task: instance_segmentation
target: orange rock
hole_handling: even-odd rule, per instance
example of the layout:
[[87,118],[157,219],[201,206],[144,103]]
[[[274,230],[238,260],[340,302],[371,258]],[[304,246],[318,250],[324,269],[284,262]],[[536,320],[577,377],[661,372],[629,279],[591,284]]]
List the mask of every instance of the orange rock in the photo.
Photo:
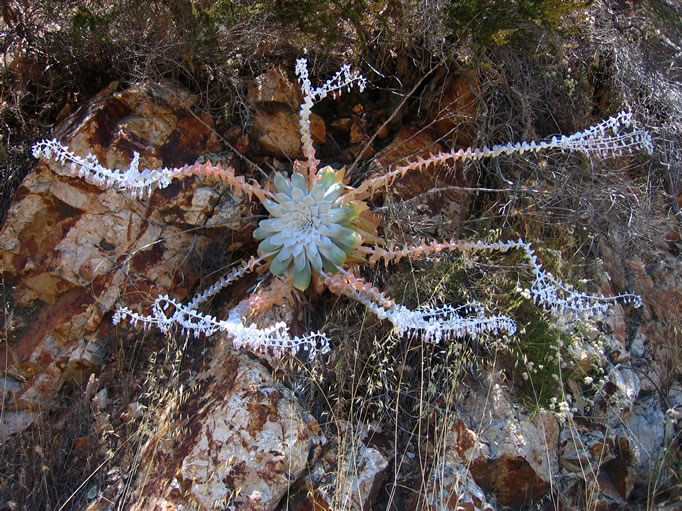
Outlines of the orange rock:
[[[5,283],[14,286],[13,302],[17,328],[8,346],[0,342],[0,365],[26,382],[12,403],[18,408],[50,408],[59,404],[59,388],[86,380],[89,374],[100,369],[106,350],[104,340],[113,327],[107,317],[120,303],[144,310],[150,297],[163,292],[182,298],[197,280],[199,268],[187,256],[188,246],[203,251],[219,236],[228,238],[235,248],[250,240],[253,227],[247,223],[212,228],[210,233],[186,232],[187,227],[212,223],[219,226],[224,216],[232,219],[250,215],[247,200],[238,196],[226,210],[215,207],[225,190],[218,182],[208,187],[194,177],[154,193],[149,200],[137,201],[115,190],[101,189],[73,176],[57,162],[40,162],[21,184],[0,233],[0,265]],[[78,155],[95,154],[103,165],[127,168],[135,150],[141,155],[141,165],[152,168],[162,165],[170,167],[194,162],[200,153],[221,149],[206,113],[198,119],[187,111],[197,99],[183,91],[160,86],[135,86],[119,92],[115,82],[59,125],[55,134]]]
[[298,110],[303,100],[302,92],[299,85],[296,80],[291,80],[288,75],[287,71],[283,67],[279,66],[269,70],[255,79],[249,82],[247,94],[248,101],[253,105],[271,102],[287,105],[293,109]]
[[475,71],[464,71],[463,73],[447,79],[443,87],[442,93],[437,99],[432,107],[429,119],[439,136],[454,139],[456,144],[467,146],[471,145],[476,132],[476,125],[478,110],[478,97],[481,93],[480,85]]
[[[378,192],[384,195],[384,204],[390,204],[399,215],[402,202],[417,197],[409,206],[410,221],[403,225],[419,224],[422,229],[446,237],[454,237],[468,214],[471,195],[470,191],[465,190],[459,191],[455,187],[471,187],[475,185],[477,175],[470,169],[467,173],[459,161],[454,167],[442,165],[435,168],[432,166],[422,172],[412,171],[397,179],[388,189]],[[383,169],[397,166],[421,157],[426,158],[431,154],[442,151],[443,147],[436,141],[431,131],[413,126],[403,126],[396,135],[391,143],[376,155],[376,168]],[[428,193],[435,189],[446,189],[440,192]]]
[[354,117],[350,125],[350,144],[357,144],[362,142],[366,142],[369,140],[364,123],[360,118]]
[[[262,152],[269,155],[294,159],[302,158],[301,138],[298,111],[292,111],[286,108],[260,109],[253,118],[252,137],[260,145]],[[315,145],[324,143],[326,139],[326,129],[324,121],[314,113],[310,117],[311,125],[311,134]]]

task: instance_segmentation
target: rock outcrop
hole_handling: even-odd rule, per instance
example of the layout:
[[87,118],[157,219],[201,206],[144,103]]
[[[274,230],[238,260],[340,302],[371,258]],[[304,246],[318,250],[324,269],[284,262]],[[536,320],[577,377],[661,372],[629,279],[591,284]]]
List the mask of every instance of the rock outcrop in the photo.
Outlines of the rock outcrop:
[[[669,257],[646,263],[637,257],[621,258],[614,248],[602,247],[601,284],[608,295],[627,289],[641,294],[645,304],[634,325],[618,305],[603,323],[604,351],[581,349],[573,363],[586,374],[596,365],[605,371],[599,388],[581,384],[575,375],[566,375],[576,406],[556,415],[542,410],[532,414],[516,402],[503,377],[489,375],[470,383],[447,412],[435,404],[426,414],[437,426],[432,437],[419,438],[419,447],[405,446],[380,427],[335,422],[335,430],[356,432],[325,438],[325,430],[302,404],[272,357],[235,351],[228,338],[210,338],[202,350],[178,350],[185,364],[145,437],[129,481],[118,475],[92,499],[91,511],[118,499],[131,509],[233,509],[243,511],[269,511],[285,505],[294,510],[323,509],[367,510],[391,502],[410,510],[489,510],[525,506],[547,497],[563,509],[581,509],[587,494],[593,507],[625,506],[678,434],[682,395],[679,376],[682,283],[679,258]],[[140,396],[114,406],[108,387],[115,369],[105,366],[114,339],[146,341],[131,328],[113,327],[110,316],[120,304],[142,312],[158,294],[185,299],[208,274],[256,252],[252,235],[257,205],[231,193],[224,185],[190,177],[141,200],[88,184],[57,164],[40,162],[19,188],[0,235],[0,264],[12,319],[4,327],[13,334],[0,344],[0,365],[7,368],[1,391],[6,398],[0,424],[0,442],[30,425],[38,411],[58,408],[62,390],[83,384],[96,413],[98,431],[110,430],[116,423],[141,421],[146,412]],[[239,157],[223,151],[209,116],[191,112],[196,99],[181,90],[156,84],[138,85],[122,90],[114,83],[58,126],[57,137],[79,155],[93,154],[108,167],[126,167],[136,151],[147,168],[193,163],[202,153],[215,153],[238,169]],[[473,72],[446,80],[440,102],[431,108],[427,121],[380,133],[381,143],[372,148],[370,117],[360,103],[328,126],[331,134],[349,141],[334,154],[346,161],[374,157],[369,173],[442,149],[443,137],[465,145],[473,139],[480,87]],[[415,236],[456,237],[468,211],[477,177],[473,168],[458,166],[409,174],[373,196],[371,204],[385,215],[384,234],[394,229]],[[272,162],[273,168],[286,168],[287,160],[302,156],[298,119],[301,91],[285,69],[278,66],[250,84],[247,98],[254,109],[252,133],[228,130],[238,153]],[[263,326],[283,320],[300,334],[306,321],[300,301],[292,300],[249,319]],[[255,277],[215,300],[223,315],[256,285]],[[327,138],[326,122],[312,114],[312,134],[317,146]],[[73,444],[88,447],[80,438]]]
[[245,354],[234,351],[229,340],[219,340],[209,355],[210,366],[187,383],[188,388],[179,399],[177,410],[162,421],[144,448],[134,492],[129,508],[142,510],[185,509],[197,506],[201,509],[272,510],[299,478],[308,464],[316,459],[323,438],[319,424],[303,409],[289,388],[273,380],[270,372],[264,365]]
[[[40,162],[20,186],[0,235],[0,261],[5,285],[12,287],[13,339],[0,350],[0,362],[14,381],[25,381],[6,404],[6,414],[51,407],[61,386],[82,383],[101,368],[109,339],[115,334],[110,317],[115,306],[128,303],[139,309],[147,306],[150,297],[171,291],[181,299],[194,286],[202,271],[201,257],[218,239],[229,240],[224,249],[229,252],[250,241],[253,226],[242,218],[250,216],[251,204],[214,183],[206,184],[195,178],[175,183],[142,202],[111,189],[103,190],[72,176],[57,163]],[[140,153],[142,163],[149,168],[180,165],[197,158],[203,152],[220,149],[209,118],[198,116],[189,110],[196,99],[182,91],[159,85],[139,85],[119,92],[115,83],[59,125],[56,136],[80,155],[93,154],[108,167],[127,167],[134,151]]]

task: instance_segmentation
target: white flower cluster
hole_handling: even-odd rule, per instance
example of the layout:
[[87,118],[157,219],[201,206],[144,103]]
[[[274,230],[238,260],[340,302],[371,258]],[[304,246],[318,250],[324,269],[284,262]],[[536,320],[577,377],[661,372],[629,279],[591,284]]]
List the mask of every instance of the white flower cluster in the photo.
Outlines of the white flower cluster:
[[503,315],[487,315],[483,306],[476,302],[471,302],[458,307],[447,304],[439,307],[411,310],[401,305],[397,305],[395,309],[386,316],[394,325],[399,336],[405,333],[413,336],[420,335],[425,342],[432,342],[436,343],[453,338],[469,337],[476,338],[483,333],[498,335],[503,332],[512,336],[516,330],[516,323],[510,318]]
[[496,145],[491,149],[484,147],[480,149],[469,149],[462,151],[462,159],[486,157],[495,157],[501,154],[508,154],[529,152],[537,152],[543,149],[559,149],[563,151],[580,151],[588,154],[594,152],[601,157],[617,156],[622,154],[626,151],[631,152],[635,149],[643,149],[650,155],[653,151],[653,144],[651,135],[645,130],[638,127],[634,121],[630,112],[621,112],[617,115],[609,118],[581,132],[577,132],[570,136],[552,137],[551,141],[529,142],[512,143],[503,145]]
[[339,198],[344,190],[344,183],[337,182],[335,174],[328,166],[317,173],[316,180],[309,191],[305,176],[296,172],[288,179],[279,174],[275,175],[274,183],[278,192],[275,196],[275,200],[265,199],[263,204],[273,217],[261,221],[253,234],[255,239],[262,240],[257,249],[263,258],[271,258],[270,271],[275,275],[289,274],[294,276],[294,286],[302,291],[309,286],[313,270],[319,274],[324,270],[334,274],[346,258],[361,243],[361,237],[349,223],[356,217],[356,211],[352,205],[342,205]]
[[363,198],[375,190],[391,185],[394,180],[410,171],[418,170],[423,171],[433,165],[450,164],[457,161],[478,160],[506,155],[521,154],[528,152],[537,152],[547,149],[558,149],[562,151],[578,151],[587,154],[595,153],[601,157],[617,156],[637,150],[642,149],[651,154],[653,150],[653,142],[650,133],[638,126],[630,112],[620,112],[619,114],[587,129],[569,136],[554,137],[549,141],[538,141],[512,143],[477,148],[467,147],[433,154],[426,158],[418,157],[405,164],[366,180],[350,193],[349,197]]
[[102,188],[106,188],[113,185],[122,190],[130,190],[133,196],[139,198],[148,197],[151,193],[153,187],[165,188],[172,180],[174,176],[172,169],[164,168],[139,170],[139,153],[134,152],[132,160],[127,170],[109,169],[101,165],[95,155],[89,154],[84,158],[77,155],[56,140],[41,140],[32,146],[32,153],[35,158],[42,158],[53,159],[63,165],[70,164],[71,174],[79,177]]
[[620,155],[626,152],[631,152],[635,149],[643,149],[649,154],[653,153],[653,144],[651,135],[645,130],[638,127],[633,118],[632,113],[623,111],[617,115],[609,118],[589,128],[582,132],[578,132],[570,136],[561,136],[558,140],[555,136],[547,147],[553,147],[565,150],[579,151],[587,153],[594,152],[601,157],[606,157]]
[[301,138],[303,146],[303,153],[310,163],[313,161],[315,152],[310,131],[310,116],[312,107],[314,102],[325,98],[330,94],[335,97],[343,92],[344,88],[350,91],[352,85],[356,83],[361,93],[366,85],[366,79],[361,75],[356,72],[351,72],[350,66],[346,64],[331,78],[320,87],[313,88],[310,81],[307,66],[307,60],[303,58],[297,60],[295,71],[298,77],[304,97],[300,110],[300,119],[299,119]]
[[635,294],[627,293],[609,297],[594,294],[584,293],[571,289],[552,275],[544,271],[535,254],[530,244],[521,240],[514,242],[516,247],[525,251],[528,260],[532,266],[531,271],[535,278],[529,291],[535,304],[539,304],[554,313],[565,317],[581,319],[596,318],[606,314],[611,304],[617,302],[630,303],[637,307],[642,307],[642,298]]
[[380,319],[387,319],[393,324],[398,335],[407,334],[414,337],[418,335],[426,342],[438,343],[444,340],[469,336],[475,338],[484,333],[499,334],[503,332],[512,336],[516,330],[516,323],[505,315],[493,316],[486,315],[485,309],[480,303],[472,302],[456,307],[449,304],[437,307],[426,307],[416,310],[412,310],[391,300],[370,285],[341,270],[342,277],[327,277],[327,282],[333,291],[344,294],[362,303]]
[[[116,324],[126,317],[135,325],[140,321],[146,329],[155,326],[165,333],[178,324],[185,332],[196,336],[224,332],[232,337],[234,347],[238,349],[246,347],[254,351],[269,352],[276,356],[280,357],[287,353],[295,353],[301,350],[307,352],[310,358],[314,358],[320,352],[324,354],[329,351],[329,340],[323,333],[317,332],[301,337],[291,337],[288,326],[282,321],[265,328],[258,328],[255,324],[245,325],[243,319],[250,311],[245,305],[233,308],[226,321],[207,314],[203,314],[195,309],[179,303],[166,295],[157,297],[152,307],[152,315],[148,316],[138,314],[127,308],[117,309],[112,322]],[[173,310],[169,315],[165,314],[172,306]]]
[[477,159],[483,157],[495,157],[501,154],[522,154],[527,151],[536,152],[545,149],[559,149],[563,151],[579,151],[587,154],[596,153],[601,157],[617,156],[640,148],[651,154],[653,150],[653,144],[651,135],[636,124],[631,113],[623,111],[581,132],[577,132],[570,136],[552,137],[551,141],[529,142],[512,143],[503,145],[496,145],[491,149],[484,147],[480,149],[466,149],[457,155],[463,159]]
[[[495,316],[486,315],[483,305],[476,303],[470,303],[457,307],[448,304],[437,307],[427,307],[417,310],[411,310],[394,302],[377,289],[355,277],[342,269],[341,276],[325,276],[327,285],[332,291],[349,296],[362,303],[381,319],[387,319],[392,322],[398,334],[419,334],[426,342],[438,342],[452,338],[470,336],[474,338],[485,332],[497,335],[501,333],[512,335],[516,332],[516,325],[513,319],[503,315]],[[633,303],[638,308],[642,302],[639,296],[629,293],[608,297],[596,294],[581,293],[571,289],[542,268],[530,244],[520,239],[489,243],[476,241],[456,240],[441,243],[436,242],[394,251],[402,256],[432,255],[442,255],[452,250],[458,250],[465,254],[487,250],[505,253],[514,249],[523,251],[531,267],[530,271],[534,277],[530,289],[518,287],[517,291],[524,297],[562,317],[583,319],[598,317],[604,314],[613,302]]]
[[[323,334],[318,332],[301,337],[290,337],[288,326],[283,321],[266,328],[258,328],[255,324],[245,325],[244,320],[255,308],[250,297],[243,301],[231,310],[227,320],[221,320],[198,311],[197,307],[232,282],[257,268],[261,260],[253,258],[234,269],[203,292],[198,294],[187,304],[181,304],[165,295],[157,298],[153,304],[151,315],[141,315],[126,307],[117,309],[112,322],[117,325],[122,319],[129,319],[133,324],[142,323],[145,329],[155,327],[166,333],[177,324],[187,333],[191,333],[195,336],[212,334],[220,331],[232,336],[234,348],[246,347],[254,351],[269,352],[280,357],[286,353],[295,353],[301,349],[307,352],[310,358],[314,358],[319,352],[323,354],[329,352],[329,339]],[[166,312],[173,306],[173,313],[167,316]]]

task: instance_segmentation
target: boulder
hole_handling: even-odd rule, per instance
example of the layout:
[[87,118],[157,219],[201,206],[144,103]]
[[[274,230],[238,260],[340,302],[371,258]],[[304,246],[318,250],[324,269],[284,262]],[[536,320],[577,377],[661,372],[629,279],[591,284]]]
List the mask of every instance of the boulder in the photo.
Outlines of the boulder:
[[[53,408],[58,390],[65,384],[80,384],[100,368],[107,350],[107,340],[112,334],[111,314],[118,305],[128,305],[145,314],[151,298],[166,293],[182,299],[202,274],[201,256],[220,239],[230,239],[229,251],[251,241],[252,224],[235,219],[250,215],[251,203],[240,197],[233,197],[225,187],[193,178],[174,183],[143,201],[111,189],[101,189],[69,174],[58,162],[40,161],[19,187],[0,234],[0,265],[5,286],[11,286],[9,301],[14,320],[8,343],[0,343],[0,362],[10,375],[27,382],[6,407],[6,414],[16,409]],[[176,166],[193,162],[201,153],[220,149],[208,117],[195,115],[189,110],[196,99],[184,91],[157,84],[140,84],[121,91],[113,84],[64,121],[56,130],[56,137],[78,155],[92,154],[111,168],[126,168],[136,150],[145,167]],[[213,227],[190,231],[205,224]]]
[[472,70],[463,70],[461,73],[450,75],[442,86],[440,95],[436,99],[433,104],[428,118],[438,136],[442,137],[459,145],[470,146],[473,142],[476,132],[476,123],[478,116],[478,104],[482,93],[476,72]]
[[[457,187],[471,188],[476,182],[476,174],[473,169],[466,168],[458,161],[454,166],[442,165],[436,167],[430,166],[425,172],[412,171],[395,181],[389,188],[376,192],[384,201],[384,210],[405,219],[402,226],[417,225],[420,231],[446,238],[456,237],[462,222],[468,217],[471,195],[470,190],[458,190]],[[426,158],[431,154],[443,151],[443,146],[436,142],[432,132],[412,126],[405,126],[398,131],[390,144],[376,154],[374,167],[376,175],[388,168],[414,161],[419,157]]]
[[385,434],[360,426],[356,432],[353,426],[349,424],[345,433],[339,436],[348,440],[340,445],[335,445],[321,456],[305,477],[301,490],[291,500],[289,510],[294,511],[302,511],[312,509],[342,509],[350,511],[359,511],[371,509],[384,480],[390,463],[393,446]]
[[[559,493],[567,509],[583,509],[586,497],[591,499],[595,506],[599,501],[603,504],[614,503],[622,505],[626,502],[633,490],[639,468],[639,450],[634,443],[630,433],[622,428],[615,429],[586,418],[577,418],[570,426],[563,429],[560,438],[560,462],[563,469],[572,476],[563,478]],[[580,489],[586,484],[588,488],[587,492]]]
[[480,457],[482,453],[482,446],[480,437],[472,430],[468,428],[464,420],[460,419],[442,421],[442,426],[449,425],[444,433],[438,432],[437,437],[440,445],[433,446],[431,456],[431,465],[425,482],[423,495],[414,495],[408,508],[423,511],[439,510],[446,511],[492,511],[493,509],[484,492],[474,479],[471,471],[474,458]]
[[476,484],[483,489],[491,492],[502,506],[516,507],[533,502],[543,496],[550,490],[552,478],[558,469],[558,449],[559,425],[552,414],[543,411],[532,418],[511,403],[509,396],[500,384],[492,383],[489,392],[483,387],[472,391],[466,400],[463,407],[468,414],[470,424],[482,425],[477,430],[480,440],[480,446],[475,453],[470,454],[470,471]]
[[433,429],[421,444],[421,451],[412,464],[403,468],[403,473],[412,467],[413,476],[401,482],[401,486],[411,488],[403,502],[403,508],[413,510],[471,510],[492,511],[497,505],[514,508],[531,504],[550,492],[551,482],[558,472],[558,451],[559,425],[552,414],[543,412],[531,418],[514,405],[501,385],[493,382],[489,392],[484,385],[474,386],[457,402],[456,409],[445,412],[446,407],[436,404],[427,425],[422,426],[423,431]]
[[175,413],[167,415],[159,424],[143,450],[133,497],[127,509],[149,510],[198,508],[202,509],[273,510],[292,485],[301,476],[309,461],[313,463],[319,452],[318,448],[324,439],[318,424],[301,406],[291,390],[281,383],[274,380],[269,370],[257,360],[246,354],[235,351],[228,339],[220,339],[208,356],[209,367],[190,381]]
[[[299,159],[303,157],[299,120],[299,111],[275,105],[268,108],[264,107],[259,109],[253,117],[252,139],[259,144],[261,153],[277,157],[282,157],[292,159]],[[317,115],[312,113],[310,118],[312,138],[316,146],[325,142],[326,138],[326,129],[324,121]]]
[[255,105],[260,105],[264,103],[278,103],[289,106],[292,109],[298,110],[303,100],[303,96],[300,86],[296,80],[290,79],[286,69],[280,65],[269,70],[248,83],[247,98],[250,104]]
[[[260,153],[266,155],[277,157],[293,159],[303,158],[299,119],[300,106],[303,101],[303,95],[300,86],[297,81],[290,78],[285,68],[281,66],[276,66],[249,83],[247,96],[249,103],[255,107],[256,111],[252,119],[251,139],[255,142]],[[326,138],[326,127],[324,121],[317,115],[312,113],[310,117],[310,130],[315,146],[325,143]]]

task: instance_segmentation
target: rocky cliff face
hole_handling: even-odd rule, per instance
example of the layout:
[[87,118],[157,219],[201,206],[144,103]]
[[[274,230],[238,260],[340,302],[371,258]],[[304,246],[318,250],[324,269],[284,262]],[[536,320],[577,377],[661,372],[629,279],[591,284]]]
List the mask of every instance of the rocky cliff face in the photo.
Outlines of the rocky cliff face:
[[[646,304],[634,322],[619,308],[608,319],[604,383],[591,408],[581,404],[582,383],[573,381],[574,403],[568,413],[532,412],[514,400],[512,383],[495,371],[482,375],[445,410],[435,401],[426,405],[437,430],[417,433],[422,417],[409,424],[343,424],[339,416],[322,425],[300,400],[290,371],[270,360],[234,350],[228,338],[211,338],[200,347],[182,348],[172,397],[155,413],[126,479],[119,475],[96,489],[88,510],[111,509],[114,502],[129,509],[379,509],[391,502],[407,509],[488,510],[522,506],[552,495],[563,509],[604,508],[626,505],[637,484],[643,484],[675,440],[682,399],[679,375],[682,276],[679,259],[667,255],[649,265],[636,258],[622,260],[615,249],[603,246],[602,284],[640,293]],[[121,340],[141,335],[131,329],[111,326],[110,318],[116,306],[125,305],[141,311],[160,293],[184,299],[208,273],[254,252],[253,232],[257,205],[215,183],[193,178],[178,182],[140,202],[112,190],[102,190],[73,177],[58,164],[40,162],[21,185],[0,234],[0,265],[12,314],[11,335],[0,345],[0,363],[6,370],[0,441],[12,442],[12,435],[28,427],[40,413],[62,407],[65,390],[87,384],[102,423],[133,423],[146,413],[135,394],[126,400],[112,385],[111,355]],[[193,97],[181,90],[154,83],[121,90],[114,83],[61,124],[55,135],[79,154],[93,153],[109,167],[125,167],[136,150],[147,168],[185,164],[208,152],[247,172],[252,169],[229,151],[213,130],[211,117],[192,113]],[[458,127],[457,142],[469,143],[475,130],[475,76],[450,76],[439,111],[448,115],[429,114],[433,129],[405,124],[375,148],[369,144],[362,104],[326,124],[322,118],[313,119],[313,139],[322,145],[328,133],[349,139],[344,156],[363,159],[376,154],[374,166],[384,166],[439,147],[438,137]],[[276,168],[301,155],[297,119],[299,90],[284,68],[274,68],[249,87],[249,100],[256,111],[252,134],[227,133],[237,151]],[[474,169],[457,168],[415,175],[374,197],[384,207],[409,201],[401,216],[432,236],[456,236],[470,209],[471,193],[450,189],[438,194],[424,194],[434,187],[475,187]],[[301,298],[288,301],[277,313],[298,330],[309,321]],[[219,299],[222,312],[245,296],[250,281]],[[417,436],[417,447],[396,432],[400,429]],[[138,381],[135,390],[144,394],[144,382]],[[334,397],[333,380],[325,392]],[[314,374],[317,366],[300,369]]]
[[[5,285],[11,286],[14,338],[2,351],[2,362],[12,380],[25,382],[17,392],[13,392],[8,405],[13,412],[3,416],[11,433],[14,412],[25,418],[33,409],[53,407],[60,387],[84,384],[90,374],[101,369],[113,331],[110,317],[116,303],[127,295],[132,303],[141,304],[140,297],[172,291],[185,296],[200,274],[195,254],[206,250],[219,235],[232,238],[232,251],[250,240],[250,224],[239,219],[250,216],[248,203],[224,195],[225,190],[190,180],[164,191],[146,205],[111,190],[101,190],[72,177],[58,165],[39,164],[20,186],[0,235],[1,258]],[[126,166],[134,150],[141,154],[146,166],[174,165],[219,146],[207,120],[193,117],[188,109],[194,100],[182,91],[141,86],[117,92],[115,83],[59,127],[56,134],[81,154],[92,153],[112,167]],[[207,231],[189,231],[203,226]]]

